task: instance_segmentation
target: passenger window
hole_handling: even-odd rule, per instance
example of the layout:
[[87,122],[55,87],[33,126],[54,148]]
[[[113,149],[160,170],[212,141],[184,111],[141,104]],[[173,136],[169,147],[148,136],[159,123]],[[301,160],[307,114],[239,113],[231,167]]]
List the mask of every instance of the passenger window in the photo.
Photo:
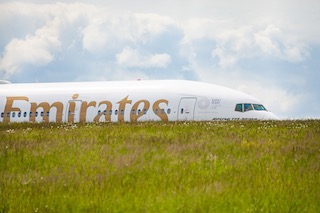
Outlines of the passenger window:
[[245,103],[244,105],[244,109],[245,113],[247,111],[253,110],[252,105],[247,103]]
[[121,115],[124,115],[124,110],[121,110]]
[[115,115],[119,114],[118,113],[118,110],[115,110]]
[[41,112],[41,117],[43,117],[44,112]]
[[19,112],[18,115],[18,117],[21,117],[21,112]]
[[167,114],[170,114],[171,113],[171,109],[167,109]]
[[183,110],[184,112],[183,107],[181,110],[181,114],[183,114]]
[[156,109],[155,112],[155,114],[158,114],[158,109]]
[[101,111],[99,109],[98,111],[98,115],[100,115]]
[[27,112],[24,112],[23,116],[26,117],[27,116]]
[[138,115],[142,114],[141,113],[141,109],[138,110]]
[[242,112],[242,104],[237,104],[235,110],[235,111]]
[[144,114],[148,113],[147,112],[147,109],[144,109]]
[[132,115],[136,114],[135,113],[135,110],[133,108],[132,110]]
[[13,112],[12,115],[12,117],[15,117],[15,114],[17,113]]
[[109,113],[109,115],[112,115],[112,110],[110,110]]
[[10,113],[8,111],[7,116],[8,117],[10,117]]
[[4,117],[4,113],[2,111],[1,116],[2,119]]
[[165,112],[165,110],[163,109],[161,109],[161,114],[164,114]]
[[47,117],[49,117],[49,111],[46,112]]

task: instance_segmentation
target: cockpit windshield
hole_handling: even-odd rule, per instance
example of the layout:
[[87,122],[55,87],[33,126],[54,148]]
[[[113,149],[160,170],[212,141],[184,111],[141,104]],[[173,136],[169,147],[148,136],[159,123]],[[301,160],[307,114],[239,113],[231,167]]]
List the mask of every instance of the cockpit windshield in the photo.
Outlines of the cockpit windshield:
[[267,110],[263,105],[259,104],[253,104],[254,109],[256,110],[260,110],[267,111]]
[[262,111],[267,111],[267,110],[263,105],[259,104],[243,103],[238,103],[240,104],[236,104],[235,111],[241,112],[245,112],[253,110]]
[[249,104],[245,103],[244,106],[244,111],[248,111],[253,110],[252,104]]

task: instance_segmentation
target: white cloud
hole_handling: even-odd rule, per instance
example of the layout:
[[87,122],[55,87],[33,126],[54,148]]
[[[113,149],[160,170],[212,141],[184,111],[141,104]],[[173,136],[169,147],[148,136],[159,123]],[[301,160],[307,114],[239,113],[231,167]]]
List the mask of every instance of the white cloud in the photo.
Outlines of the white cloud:
[[[146,44],[172,28],[174,29],[183,30],[184,38],[192,46],[194,42],[203,39],[213,40],[217,45],[212,47],[211,53],[214,60],[216,59],[218,65],[223,68],[230,68],[236,65],[242,59],[257,57],[272,57],[293,62],[302,62],[309,54],[308,49],[304,43],[294,34],[290,34],[282,32],[281,28],[271,24],[267,24],[255,23],[238,26],[234,20],[230,19],[198,18],[191,18],[178,22],[169,17],[150,13],[125,13],[122,15],[114,15],[106,5],[100,7],[90,4],[77,3],[69,4],[59,3],[51,4],[4,3],[0,10],[4,12],[7,17],[12,13],[20,15],[33,16],[47,20],[44,26],[37,30],[50,31],[55,31],[50,36],[58,42],[62,39],[59,36],[65,28],[71,27],[76,21],[81,21],[79,35],[81,39],[83,50],[88,51],[93,54],[100,54],[112,49],[130,45],[139,46]],[[8,73],[13,73],[23,64],[27,63],[34,64],[29,60],[25,60],[20,56],[21,62],[17,56],[13,61],[12,56],[7,55],[11,52],[12,45],[9,43],[2,59],[2,64],[1,68]],[[42,45],[37,52],[43,51],[44,64],[50,62],[54,56],[48,45]],[[155,55],[153,59],[155,65],[157,61],[164,63],[169,59],[166,55]],[[43,37],[38,37],[39,41],[47,38]],[[29,39],[24,39],[27,44]],[[40,41],[46,44],[47,41]],[[35,60],[38,58],[35,53]],[[13,43],[17,41],[13,39]]]
[[90,25],[86,27],[85,27],[82,32],[83,34],[82,44],[84,49],[88,51],[93,52],[100,51],[107,47],[108,41],[108,35],[107,33],[100,30],[99,27],[99,26]]
[[261,30],[253,35],[254,43],[264,54],[278,56],[278,57],[281,55],[280,50],[278,46],[274,40],[275,36],[276,38],[278,37],[282,34],[281,33],[280,29],[272,25],[268,25],[265,29]]
[[93,52],[98,51],[104,48],[109,48],[115,45],[123,45],[127,43],[138,44],[140,43],[143,44],[153,39],[168,30],[169,26],[174,26],[175,24],[170,18],[161,16],[154,14],[124,14],[120,16],[104,15],[103,13],[104,9],[102,8],[98,13],[102,15],[96,15],[88,20],[88,25],[82,30],[83,36],[83,47],[87,50]]
[[9,44],[6,45],[4,55],[0,60],[0,70],[5,70],[7,76],[9,76],[21,70],[24,65],[28,64],[36,66],[43,66],[52,61],[54,56],[51,51],[59,48],[60,42],[58,38],[59,32],[55,27],[51,26],[56,24],[53,20],[49,25],[42,28],[36,31],[34,35],[28,35],[23,39],[12,39]]
[[236,30],[227,29],[216,39],[217,45],[212,52],[212,56],[217,58],[219,61],[219,65],[223,68],[229,68],[236,65],[239,60],[244,59],[258,57],[264,57],[273,58],[279,60],[284,60],[292,62],[302,62],[308,57],[309,51],[302,42],[293,38],[289,39],[290,35],[283,33],[279,28],[272,25],[268,25],[261,29],[261,26],[257,25],[258,26],[243,26]]
[[287,46],[284,50],[284,56],[285,60],[287,60],[291,62],[301,62],[305,60],[309,55],[309,52],[306,47],[302,46],[298,45],[300,44],[295,44],[292,46]]
[[212,52],[212,55],[213,57],[217,57],[219,61],[219,63],[218,63],[221,68],[228,68],[236,64],[239,59],[237,55],[233,53],[229,53],[230,51],[225,49],[223,46],[215,48]]
[[123,51],[116,56],[118,64],[127,67],[132,67],[147,68],[154,67],[165,68],[171,61],[171,56],[165,53],[163,54],[153,54],[143,53],[137,49],[133,49],[129,47],[127,47],[123,49]]

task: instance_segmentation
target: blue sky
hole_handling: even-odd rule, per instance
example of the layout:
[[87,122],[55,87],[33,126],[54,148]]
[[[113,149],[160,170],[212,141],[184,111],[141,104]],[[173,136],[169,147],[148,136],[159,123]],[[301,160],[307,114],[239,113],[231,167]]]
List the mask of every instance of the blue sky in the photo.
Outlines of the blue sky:
[[281,118],[320,118],[320,28],[318,23],[320,19],[320,3],[316,0],[271,0],[265,1],[245,0],[241,1],[221,0],[171,0],[153,1],[145,0],[127,1],[123,0],[113,1],[92,0],[75,1],[71,0],[58,2],[46,0],[0,1],[0,79],[16,82],[88,81],[97,80],[175,79],[183,79],[194,80],[217,84],[243,91],[258,98],[272,111]]

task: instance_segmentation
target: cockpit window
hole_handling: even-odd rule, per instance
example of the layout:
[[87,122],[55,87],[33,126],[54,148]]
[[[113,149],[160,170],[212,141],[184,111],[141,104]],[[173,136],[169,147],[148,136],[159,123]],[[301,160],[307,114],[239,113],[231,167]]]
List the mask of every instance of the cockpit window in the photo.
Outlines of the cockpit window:
[[245,103],[244,105],[244,109],[245,113],[247,111],[253,110],[252,105],[247,103]]
[[266,109],[263,105],[257,104],[253,104],[254,109],[257,110],[262,110],[266,111]]
[[263,111],[267,111],[267,110],[263,105],[259,104],[243,103],[238,103],[240,104],[236,104],[235,111],[242,112],[246,112],[252,110]]
[[242,112],[242,104],[237,104],[235,110],[236,111]]

